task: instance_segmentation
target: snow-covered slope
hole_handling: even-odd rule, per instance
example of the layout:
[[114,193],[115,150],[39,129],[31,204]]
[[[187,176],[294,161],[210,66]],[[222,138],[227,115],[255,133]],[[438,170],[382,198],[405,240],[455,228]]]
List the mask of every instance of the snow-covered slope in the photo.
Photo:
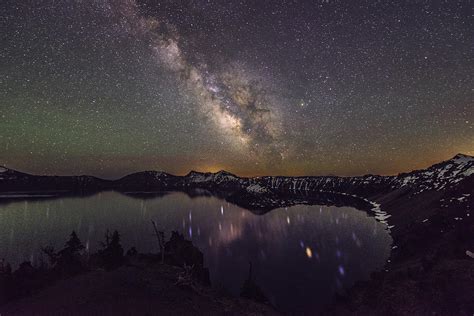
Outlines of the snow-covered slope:
[[257,194],[268,193],[268,189],[259,185],[260,184],[252,184],[246,187],[247,192],[254,194]]
[[418,194],[425,191],[436,190],[438,191],[452,187],[474,173],[474,157],[461,154],[459,154],[451,159],[432,166],[423,170],[418,170],[408,173],[397,175],[390,186],[394,189],[408,187],[414,189],[414,194]]
[[386,187],[390,180],[389,178],[381,176],[367,175],[368,176],[354,177],[340,177],[330,176],[308,177],[268,177],[254,178],[249,181],[257,183],[272,190],[283,191],[303,191],[307,192],[316,191],[339,192],[354,193],[359,193],[363,192],[370,193],[380,188]]
[[453,158],[430,167],[426,169],[400,174],[396,176],[385,176],[369,175],[353,177],[322,176],[316,177],[262,177],[249,179],[249,185],[255,183],[272,190],[283,191],[319,191],[352,193],[358,195],[367,197],[379,193],[385,193],[400,189],[408,191],[412,194],[418,194],[425,191],[436,190],[440,191],[451,188],[470,176],[474,173],[474,157],[458,154]]

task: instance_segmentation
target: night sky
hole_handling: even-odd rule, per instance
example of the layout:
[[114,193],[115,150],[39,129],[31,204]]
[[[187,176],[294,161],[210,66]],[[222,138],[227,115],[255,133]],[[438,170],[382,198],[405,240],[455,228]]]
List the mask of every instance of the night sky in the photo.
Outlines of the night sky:
[[474,154],[474,60],[474,30],[471,1],[360,1],[314,0],[310,1],[114,0],[51,0],[21,1],[3,0],[1,4],[0,87],[0,165],[37,174],[89,174],[111,178],[142,170],[160,170],[183,175],[190,170],[215,171],[222,169],[241,175],[351,175],[371,173],[390,174],[424,167],[459,153]]

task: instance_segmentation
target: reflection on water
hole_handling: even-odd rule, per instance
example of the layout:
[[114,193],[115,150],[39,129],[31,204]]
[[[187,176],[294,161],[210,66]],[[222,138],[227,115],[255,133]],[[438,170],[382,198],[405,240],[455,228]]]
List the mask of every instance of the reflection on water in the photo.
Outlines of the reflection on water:
[[15,266],[25,260],[38,260],[39,248],[50,244],[60,249],[72,230],[76,230],[90,252],[97,250],[106,230],[115,229],[121,233],[125,250],[134,245],[141,252],[159,251],[153,234],[152,219],[156,221],[159,229],[166,232],[177,230],[185,234],[204,253],[205,265],[209,267],[212,285],[225,289],[237,295],[248,273],[248,265],[251,260],[256,280],[272,303],[282,310],[298,311],[318,308],[332,298],[335,292],[344,290],[358,280],[367,278],[371,272],[382,267],[389,254],[391,239],[383,225],[365,213],[349,207],[308,206],[304,205],[274,210],[261,216],[213,197],[201,197],[192,199],[182,193],[173,193],[160,198],[141,200],[111,192],[104,192],[91,197],[36,201],[24,201],[0,205],[0,255]]

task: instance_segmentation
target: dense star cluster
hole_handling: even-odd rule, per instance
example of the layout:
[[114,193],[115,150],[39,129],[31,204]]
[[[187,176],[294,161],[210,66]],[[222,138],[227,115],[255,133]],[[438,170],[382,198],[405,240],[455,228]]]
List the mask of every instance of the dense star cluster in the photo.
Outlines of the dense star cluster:
[[184,174],[190,170],[213,171],[224,169],[242,175],[280,174],[285,175],[359,174],[372,173],[388,174],[420,168],[460,152],[474,155],[473,28],[470,1],[404,1],[282,0],[278,1],[156,0],[44,0],[22,1],[5,0],[0,7],[2,32],[0,94],[0,165],[35,173],[54,174],[73,174],[84,173],[113,178],[133,171],[152,169]]

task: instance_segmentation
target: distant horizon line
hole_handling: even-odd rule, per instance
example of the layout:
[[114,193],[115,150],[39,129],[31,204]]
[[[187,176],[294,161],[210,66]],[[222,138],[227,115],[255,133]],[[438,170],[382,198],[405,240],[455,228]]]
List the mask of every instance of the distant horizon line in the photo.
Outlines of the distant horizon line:
[[1,168],[34,176],[65,177],[84,177],[82,176],[98,178],[102,180],[113,181],[119,180],[130,175],[141,173],[150,172],[162,173],[177,177],[184,177],[188,176],[192,173],[209,174],[216,174],[224,172],[230,174],[239,178],[248,178],[271,177],[287,177],[291,178],[306,177],[354,177],[371,176],[369,175],[378,176],[394,176],[408,173],[420,170],[426,169],[434,165],[447,161],[451,160],[459,156],[463,156],[468,157],[474,159],[474,156],[472,155],[462,153],[458,153],[451,157],[451,158],[434,163],[424,168],[418,169],[414,169],[410,171],[401,172],[390,174],[382,174],[368,173],[348,176],[344,175],[329,174],[323,175],[269,175],[241,176],[235,173],[222,169],[215,172],[209,171],[200,171],[192,169],[186,173],[182,175],[172,173],[162,170],[151,170],[151,169],[132,172],[119,177],[111,178],[97,176],[90,174],[39,174],[24,172],[17,169],[13,169],[4,165],[0,165],[0,169]]

